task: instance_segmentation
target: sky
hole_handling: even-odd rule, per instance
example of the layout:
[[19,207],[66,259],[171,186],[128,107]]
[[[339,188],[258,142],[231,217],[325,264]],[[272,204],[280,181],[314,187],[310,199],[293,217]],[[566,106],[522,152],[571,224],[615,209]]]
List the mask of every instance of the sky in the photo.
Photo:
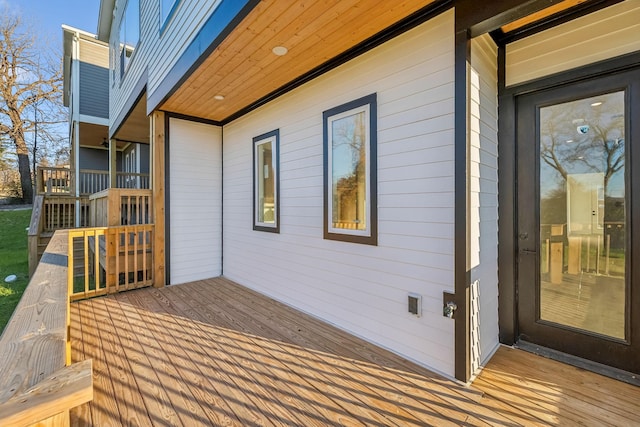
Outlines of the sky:
[[40,34],[36,34],[51,42],[58,49],[62,50],[62,23],[92,33],[96,33],[100,0],[0,0],[0,8],[8,7],[12,11],[17,12],[22,18],[23,22],[31,24]]

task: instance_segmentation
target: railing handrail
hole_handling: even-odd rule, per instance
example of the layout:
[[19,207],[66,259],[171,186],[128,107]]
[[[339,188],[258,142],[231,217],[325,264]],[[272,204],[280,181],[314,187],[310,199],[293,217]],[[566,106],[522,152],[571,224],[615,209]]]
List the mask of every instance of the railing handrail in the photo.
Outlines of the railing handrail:
[[40,194],[35,196],[32,208],[32,213],[28,232],[28,236],[38,236],[42,231],[43,203],[44,205],[44,195]]
[[55,233],[0,339],[0,396],[0,425],[33,425],[43,421],[61,421],[68,417],[69,409],[91,400],[93,395],[91,360],[71,365],[69,294],[67,284],[67,259],[68,243],[66,230]]
[[74,170],[69,167],[61,166],[56,167],[44,166],[37,166],[37,170],[41,170],[42,171],[46,170],[57,171],[72,171]]

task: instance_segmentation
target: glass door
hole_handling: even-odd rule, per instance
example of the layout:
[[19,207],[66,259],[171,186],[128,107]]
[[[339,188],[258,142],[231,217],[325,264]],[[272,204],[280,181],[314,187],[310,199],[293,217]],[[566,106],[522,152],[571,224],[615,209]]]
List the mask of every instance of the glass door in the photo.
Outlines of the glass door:
[[637,71],[616,75],[522,96],[518,100],[518,196],[518,325],[520,339],[636,373],[640,371],[638,347],[638,287],[632,279],[634,246],[632,217],[633,183],[631,170],[633,133],[631,115],[635,113]]

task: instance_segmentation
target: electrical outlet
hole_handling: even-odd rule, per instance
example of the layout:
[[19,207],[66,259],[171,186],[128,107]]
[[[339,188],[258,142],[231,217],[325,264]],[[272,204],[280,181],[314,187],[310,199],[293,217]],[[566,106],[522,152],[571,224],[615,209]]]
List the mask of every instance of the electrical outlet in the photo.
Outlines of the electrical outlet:
[[408,312],[416,316],[417,317],[421,317],[422,307],[422,296],[418,294],[414,293],[408,293]]

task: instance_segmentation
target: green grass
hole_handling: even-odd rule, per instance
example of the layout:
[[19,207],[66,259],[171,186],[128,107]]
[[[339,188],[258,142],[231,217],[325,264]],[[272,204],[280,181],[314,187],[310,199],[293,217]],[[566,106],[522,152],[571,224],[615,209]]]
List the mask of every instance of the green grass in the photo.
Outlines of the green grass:
[[[28,264],[27,233],[26,229],[29,225],[31,214],[31,209],[15,211],[0,211],[0,333],[4,330],[28,283]],[[6,283],[3,279],[14,273],[18,279],[12,283]]]

